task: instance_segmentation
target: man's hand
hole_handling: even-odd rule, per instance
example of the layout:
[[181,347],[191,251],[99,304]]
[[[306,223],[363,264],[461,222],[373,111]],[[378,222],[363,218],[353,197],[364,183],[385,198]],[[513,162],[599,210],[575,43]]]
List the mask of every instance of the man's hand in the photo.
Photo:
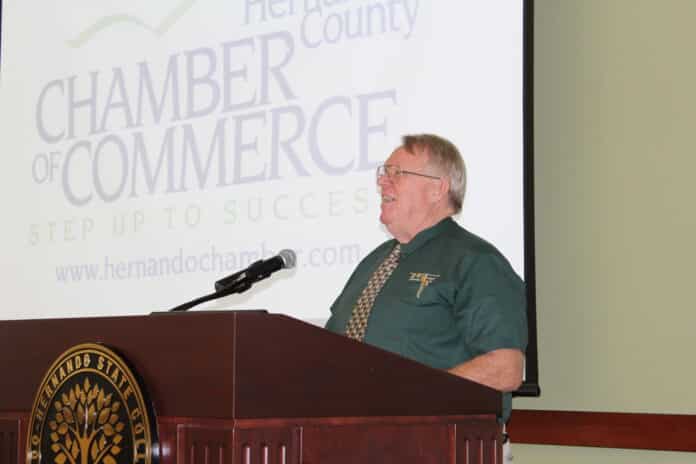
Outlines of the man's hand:
[[524,355],[520,350],[514,349],[499,349],[481,355],[466,362],[449,369],[448,372],[504,392],[510,392],[515,390],[521,385],[523,377],[524,361]]

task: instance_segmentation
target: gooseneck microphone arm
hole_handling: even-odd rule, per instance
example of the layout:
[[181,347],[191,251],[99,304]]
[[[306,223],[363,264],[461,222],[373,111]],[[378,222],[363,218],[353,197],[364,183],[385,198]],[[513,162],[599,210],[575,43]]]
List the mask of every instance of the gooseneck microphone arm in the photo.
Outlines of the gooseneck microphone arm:
[[244,270],[235,273],[216,282],[215,287],[216,291],[175,307],[169,310],[171,312],[184,311],[200,304],[236,293],[241,293],[249,289],[256,282],[267,278],[273,273],[281,269],[289,269],[295,267],[296,257],[294,251],[288,249],[280,251],[278,255],[266,260],[261,260],[257,261]]
[[172,312],[185,311],[200,304],[236,293],[241,293],[247,290],[251,287],[252,283],[247,281],[239,282],[239,285],[233,285],[225,289],[208,294],[168,310]]

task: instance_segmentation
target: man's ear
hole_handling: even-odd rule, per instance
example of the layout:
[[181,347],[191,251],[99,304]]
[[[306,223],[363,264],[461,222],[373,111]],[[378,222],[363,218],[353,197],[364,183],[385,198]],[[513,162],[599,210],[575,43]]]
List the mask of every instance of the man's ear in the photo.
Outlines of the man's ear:
[[432,191],[432,196],[433,200],[438,201],[448,196],[450,189],[450,180],[446,177],[441,177],[437,182],[436,186]]

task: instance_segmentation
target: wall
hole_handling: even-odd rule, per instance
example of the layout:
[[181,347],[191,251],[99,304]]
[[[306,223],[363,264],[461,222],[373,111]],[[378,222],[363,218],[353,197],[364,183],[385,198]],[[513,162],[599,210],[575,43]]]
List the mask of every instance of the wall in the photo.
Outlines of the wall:
[[[629,412],[696,413],[696,368],[692,356],[696,325],[695,279],[696,195],[696,89],[695,29],[696,0],[535,0],[535,133],[536,227],[540,378],[542,398],[516,398],[514,408]],[[524,445],[514,445],[516,463],[695,463],[695,454]]]

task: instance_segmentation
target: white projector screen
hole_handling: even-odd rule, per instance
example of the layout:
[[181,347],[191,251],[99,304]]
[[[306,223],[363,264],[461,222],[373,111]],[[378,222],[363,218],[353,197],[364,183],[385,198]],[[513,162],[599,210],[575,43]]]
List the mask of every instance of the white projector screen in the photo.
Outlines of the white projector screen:
[[389,236],[380,222],[375,170],[407,133],[433,132],[450,139],[460,148],[467,165],[469,184],[459,223],[495,244],[524,278],[523,0],[460,0],[208,0],[98,2],[77,0],[68,3],[3,0],[0,69],[0,152],[2,156],[2,274],[4,301],[0,319],[143,314],[167,309],[213,291],[214,281],[287,247],[297,252],[297,268],[280,271],[243,294],[227,297],[199,308],[264,309],[314,321],[328,318],[331,303],[360,259]]

